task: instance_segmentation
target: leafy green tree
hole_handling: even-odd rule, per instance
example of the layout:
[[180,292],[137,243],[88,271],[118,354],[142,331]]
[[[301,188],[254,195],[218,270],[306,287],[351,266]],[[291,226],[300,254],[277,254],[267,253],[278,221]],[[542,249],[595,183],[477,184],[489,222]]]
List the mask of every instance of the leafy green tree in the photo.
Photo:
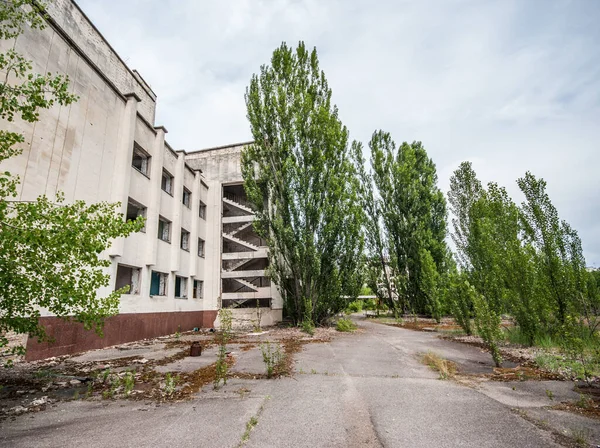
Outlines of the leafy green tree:
[[[118,312],[118,298],[125,290],[116,291],[103,298],[97,295],[98,288],[109,285],[110,278],[105,269],[112,263],[102,254],[110,245],[111,239],[126,236],[142,227],[143,221],[125,222],[122,215],[116,213],[118,204],[103,203],[88,205],[81,201],[66,205],[62,194],[58,194],[54,202],[43,195],[33,202],[16,201],[19,179],[5,171],[0,174],[0,352],[7,353],[7,332],[25,333],[43,339],[47,338],[45,328],[38,323],[42,308],[57,316],[83,323],[86,328],[101,331],[103,319]],[[32,64],[16,51],[14,46],[0,56],[0,70],[6,75],[0,87],[0,118],[3,128],[0,132],[0,162],[21,152],[20,144],[24,142],[24,135],[7,129],[18,127],[10,124],[17,120],[33,123],[40,119],[39,109],[48,109],[56,105],[67,106],[78,98],[68,92],[68,78],[60,75],[40,75],[32,73]],[[32,0],[0,1],[0,40],[15,40],[28,27],[40,30],[46,25],[42,14],[45,4]],[[14,353],[24,353],[24,347],[19,346],[9,350]]]
[[[351,148],[360,179],[359,198],[365,215],[363,224],[364,228],[366,247],[368,254],[368,273],[367,277],[370,287],[377,295],[379,299],[383,299],[391,310],[397,310],[398,302],[394,296],[391,275],[390,277],[389,245],[383,222],[381,198],[375,194],[373,176],[371,172],[366,170],[366,164],[362,154],[364,149],[360,143],[354,143]],[[382,281],[387,296],[381,297],[379,285]]]
[[446,205],[444,196],[437,186],[437,177],[435,165],[420,142],[404,143],[397,148],[389,133],[377,130],[373,135],[369,145],[371,149],[374,182],[381,200],[383,222],[389,242],[391,263],[394,269],[394,279],[400,295],[405,299],[404,308],[417,312],[428,312],[428,299],[423,287],[421,263],[424,250],[429,252],[438,273],[443,273],[448,270],[449,254],[445,241],[446,233]]
[[280,288],[287,310],[296,322],[310,320],[318,324],[346,307],[347,297],[355,298],[362,285],[361,270],[363,243],[362,231],[363,211],[358,196],[360,186],[351,155],[348,132],[338,117],[338,111],[331,101],[332,92],[324,74],[320,69],[316,49],[309,52],[302,41],[294,51],[284,43],[273,53],[270,65],[262,65],[260,73],[253,76],[245,96],[249,121],[254,143],[242,152],[242,169],[247,195],[256,213],[255,228],[269,247],[270,275]]
[[446,292],[446,301],[454,318],[468,336],[472,334],[472,328],[471,319],[473,316],[473,303],[477,293],[474,287],[470,285],[464,273],[454,273],[450,275],[448,285]]
[[576,297],[586,296],[584,276],[585,264],[581,248],[581,242],[575,230],[565,221],[560,221],[557,210],[552,203],[546,191],[546,182],[542,179],[537,179],[528,171],[523,178],[519,178],[517,182],[527,201],[522,204],[520,217],[526,242],[532,245],[537,253],[537,261],[540,267],[539,274],[543,276],[543,282],[547,288],[549,297],[554,303],[554,308],[559,324],[564,324],[567,316],[572,312]]
[[490,350],[493,359],[495,363],[496,367],[501,367],[502,361],[502,357],[499,350],[498,344],[503,338],[501,327],[501,316],[490,306],[490,302],[485,299],[480,293],[472,294],[475,317],[475,324],[479,335]]

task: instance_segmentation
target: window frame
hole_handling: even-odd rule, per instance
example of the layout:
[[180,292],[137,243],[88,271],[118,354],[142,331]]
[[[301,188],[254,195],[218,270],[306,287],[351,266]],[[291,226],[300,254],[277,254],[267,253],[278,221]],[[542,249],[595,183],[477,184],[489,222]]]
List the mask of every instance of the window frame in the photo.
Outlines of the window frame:
[[[204,291],[203,290],[204,284],[204,280],[198,280],[194,279],[193,283],[193,287],[192,298],[200,300],[204,298],[203,295]],[[199,290],[199,295],[198,293]]]
[[[190,239],[191,235],[189,231],[188,231],[183,228],[181,228],[180,243],[180,248],[188,252],[190,251]],[[184,236],[187,236],[187,242],[186,247],[184,247]]]
[[[151,166],[151,162],[152,156],[141,146],[136,142],[134,142],[134,146],[132,155],[131,166],[137,171],[146,177],[150,179]],[[133,164],[136,157],[136,154],[146,162],[146,167],[145,171],[144,171]]]
[[[136,218],[141,216],[144,218],[148,217],[147,216],[147,207],[137,201],[136,201],[130,197],[128,199],[127,207],[127,211],[125,217],[126,222],[133,221],[133,220],[128,217],[129,213],[129,209],[130,205],[137,208],[138,212]],[[144,223],[144,227],[139,231],[146,233],[146,227]],[[142,212],[140,215],[140,211]]]
[[[177,299],[188,299],[188,277],[180,276],[176,275],[175,277],[174,294],[174,298]],[[182,293],[182,289],[183,287],[184,295],[180,294]],[[179,296],[177,293],[179,289]]]
[[[206,243],[204,239],[200,238],[198,238],[198,250],[197,248],[198,257],[203,258],[205,258],[206,250]],[[203,248],[202,249],[202,250],[199,249]]]
[[[170,195],[171,196],[173,196],[174,184],[174,177],[169,171],[164,168],[163,167],[161,178],[161,190]],[[165,182],[165,184],[163,187],[163,182],[164,178],[168,180],[168,183]],[[168,189],[165,188],[168,186]]]
[[[150,289],[149,296],[151,297],[155,296],[162,297],[166,297],[168,294],[168,288],[169,274],[158,271],[151,270],[151,275]],[[155,276],[159,277],[158,278],[158,289],[157,293],[153,294],[153,288]],[[161,279],[165,279],[162,282]],[[162,295],[161,292],[161,287],[162,289]]]
[[201,200],[199,202],[199,218],[206,220],[207,207],[205,203]]
[[[117,269],[115,275],[115,282],[114,291],[116,291],[124,286],[128,285],[130,286],[130,290],[124,294],[131,295],[140,295],[141,286],[142,268],[125,264],[117,263]],[[125,284],[118,287],[119,273],[119,268],[130,270],[129,277],[129,282],[125,285]],[[137,282],[134,281],[134,273],[137,273]]]
[[[160,240],[170,244],[171,243],[172,229],[172,222],[169,220],[160,215],[159,216],[158,231],[157,238]],[[163,237],[165,232],[164,229],[164,225],[168,225],[168,229],[167,231],[168,235],[166,240]],[[163,229],[161,233],[161,230],[161,223],[163,223]]]
[[[182,197],[182,201],[183,205],[187,207],[189,209],[191,209],[192,197],[192,193],[189,189],[184,186],[183,189]],[[186,195],[187,197],[187,203],[186,200]]]

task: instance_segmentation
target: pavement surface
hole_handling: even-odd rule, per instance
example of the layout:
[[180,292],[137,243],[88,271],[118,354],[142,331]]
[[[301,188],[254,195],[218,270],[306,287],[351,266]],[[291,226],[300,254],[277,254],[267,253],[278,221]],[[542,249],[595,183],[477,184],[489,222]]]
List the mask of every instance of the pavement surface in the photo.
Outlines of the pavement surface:
[[[98,401],[83,400],[57,403],[42,412],[17,416],[0,423],[0,446],[15,447],[275,447],[544,447],[575,446],[574,440],[594,446],[600,445],[600,426],[599,421],[549,408],[558,402],[578,399],[573,383],[557,381],[490,382],[479,381],[468,384],[438,379],[438,374],[420,362],[419,355],[429,350],[456,363],[461,372],[474,374],[492,372],[491,356],[475,347],[439,339],[435,333],[419,332],[359,320],[359,331],[353,334],[341,334],[328,343],[307,344],[295,357],[295,375],[271,380],[252,379],[252,375],[265,373],[259,349],[233,353],[238,358],[235,370],[246,374],[243,379],[231,378],[225,387],[216,392],[208,385],[191,400],[177,403],[161,403],[128,400]],[[177,372],[192,369],[196,361],[182,360],[171,367]]]

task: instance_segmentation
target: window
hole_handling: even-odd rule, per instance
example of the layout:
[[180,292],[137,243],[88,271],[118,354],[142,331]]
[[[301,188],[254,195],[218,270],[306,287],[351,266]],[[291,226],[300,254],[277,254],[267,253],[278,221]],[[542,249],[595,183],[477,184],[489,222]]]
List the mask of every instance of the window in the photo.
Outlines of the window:
[[191,193],[188,189],[184,187],[182,201],[185,206],[189,208],[191,207]]
[[158,234],[158,238],[166,242],[170,243],[171,223],[163,217],[159,217]]
[[187,299],[187,278],[178,276],[176,276],[175,281],[175,298],[186,299]]
[[199,238],[198,241],[198,256],[200,257],[204,257],[205,255],[205,241]]
[[126,294],[136,295],[140,293],[139,287],[140,285],[141,269],[136,267],[132,267],[124,265],[118,264],[117,269],[116,281],[115,286],[115,291],[127,286],[130,288]]
[[[126,217],[126,221],[133,221],[140,217],[146,217],[146,207],[133,200],[129,197],[127,208]],[[140,231],[145,232],[145,227]]]
[[149,176],[150,168],[150,160],[151,158],[148,153],[143,150],[137,143],[134,143],[134,147],[132,161],[132,166],[144,175]]
[[172,191],[173,189],[173,177],[170,173],[163,169],[161,184],[161,189],[170,195],[173,195]]
[[188,251],[190,250],[190,246],[189,248],[190,242],[190,233],[184,229],[182,227],[181,232],[181,249]]
[[198,299],[202,299],[203,297],[203,283],[205,283],[201,280],[194,280],[193,297],[193,298]]
[[206,220],[206,204],[204,204],[201,200],[199,203],[199,217],[205,220]]
[[150,296],[166,296],[167,292],[168,274],[163,273],[154,271],[152,271],[151,275],[151,279]]

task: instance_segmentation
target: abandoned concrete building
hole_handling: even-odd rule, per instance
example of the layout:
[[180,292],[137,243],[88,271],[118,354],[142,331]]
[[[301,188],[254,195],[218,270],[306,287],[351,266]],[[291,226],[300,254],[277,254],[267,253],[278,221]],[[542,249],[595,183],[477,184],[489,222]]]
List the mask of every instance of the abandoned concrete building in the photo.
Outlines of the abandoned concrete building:
[[[41,111],[40,120],[33,125],[21,122],[6,123],[26,136],[22,154],[4,161],[1,167],[20,177],[19,200],[31,200],[44,193],[52,198],[59,191],[64,192],[67,202],[76,200],[120,202],[127,220],[142,215],[147,219],[144,231],[114,242],[107,256],[112,261],[110,291],[130,284],[130,293],[121,297],[120,314],[107,320],[103,339],[77,325],[48,315],[41,318],[55,342],[43,344],[31,338],[27,344],[29,359],[39,359],[202,327],[213,327],[220,306],[232,307],[236,318],[251,319],[257,315],[257,304],[261,307],[262,325],[274,324],[282,318],[282,300],[265,274],[268,260],[265,242],[258,237],[252,227],[253,214],[245,200],[240,167],[241,144],[188,152],[171,147],[165,139],[167,128],[155,124],[156,95],[140,74],[126,65],[73,0],[56,0],[48,6],[48,26],[42,31],[28,30],[16,40],[16,50],[34,63],[34,71],[69,75],[71,90],[80,97],[73,105]],[[1,41],[2,51],[14,42]],[[97,293],[107,295],[108,289]]]

